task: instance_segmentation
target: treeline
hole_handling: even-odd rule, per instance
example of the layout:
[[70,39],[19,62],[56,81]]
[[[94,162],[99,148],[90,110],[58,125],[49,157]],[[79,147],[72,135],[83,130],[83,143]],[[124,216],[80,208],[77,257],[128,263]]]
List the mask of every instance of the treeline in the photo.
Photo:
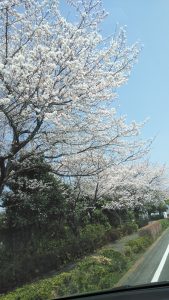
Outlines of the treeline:
[[2,199],[2,205],[5,210],[0,217],[0,289],[1,293],[6,292],[12,289],[47,273],[53,270],[57,271],[66,264],[74,261],[92,252],[106,243],[117,239],[124,235],[137,231],[138,225],[144,225],[139,223],[139,216],[138,212],[127,211],[111,211],[102,209],[102,204],[96,203],[92,207],[92,199],[78,196],[74,191],[72,186],[64,183],[59,179],[50,173],[50,166],[45,163],[43,158],[27,160],[27,171],[22,172],[22,168],[17,164],[15,172],[4,193]]

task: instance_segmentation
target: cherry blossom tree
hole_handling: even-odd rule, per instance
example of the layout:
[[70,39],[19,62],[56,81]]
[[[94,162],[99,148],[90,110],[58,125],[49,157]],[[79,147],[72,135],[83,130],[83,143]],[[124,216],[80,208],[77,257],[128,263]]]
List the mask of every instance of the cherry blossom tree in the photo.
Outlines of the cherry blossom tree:
[[91,200],[93,207],[100,202],[104,204],[104,208],[116,210],[117,209],[143,209],[147,205],[152,205],[157,206],[161,203],[163,203],[167,196],[167,192],[168,180],[167,174],[165,166],[155,165],[148,163],[150,162],[144,161],[146,162],[134,163],[129,163],[125,165],[118,165],[108,168],[102,172],[92,177],[78,179],[77,190],[86,196],[88,196]]
[[118,208],[118,209],[125,208],[145,210],[147,205],[151,205],[158,206],[166,200],[166,195],[165,191],[166,187],[165,185],[166,181],[166,176],[164,167],[162,166],[147,165],[147,163],[143,163],[135,166],[130,169],[128,175],[126,173],[124,178],[122,175],[121,183],[116,187],[114,191],[114,195],[111,199],[115,200],[105,206],[107,207]]
[[[53,172],[61,176],[85,176],[94,175],[113,164],[142,156],[147,150],[147,144],[136,139],[143,124],[137,124],[133,122],[127,125],[125,117],[117,117],[114,102],[116,95],[116,90],[128,81],[131,69],[137,58],[139,51],[138,43],[127,47],[125,30],[121,27],[111,39],[104,39],[99,31],[99,25],[106,15],[100,0],[66,1],[77,14],[77,21],[73,23],[67,20],[61,13],[58,0],[5,0],[0,2],[0,193],[8,182],[13,174],[28,167],[28,161],[30,157],[36,158],[43,154],[47,162],[51,164]],[[104,164],[98,165],[98,156],[103,157]]]

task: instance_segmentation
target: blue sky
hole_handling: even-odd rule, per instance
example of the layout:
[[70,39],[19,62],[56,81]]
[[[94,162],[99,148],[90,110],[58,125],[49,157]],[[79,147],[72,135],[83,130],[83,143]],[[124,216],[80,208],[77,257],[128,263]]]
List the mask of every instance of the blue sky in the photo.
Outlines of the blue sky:
[[140,54],[138,62],[135,66],[130,77],[128,84],[120,88],[118,92],[119,93],[120,113],[127,114],[127,118],[130,122],[133,118],[137,121],[141,121],[148,117],[150,118],[143,131],[143,137],[151,137],[156,136],[156,140],[152,146],[152,150],[150,154],[151,161],[155,162],[166,163],[169,167],[169,0],[103,0],[103,4],[109,15],[102,25],[103,33],[110,34],[114,29],[116,24],[123,25],[127,25],[127,33],[129,44],[139,40],[144,46]]
[[[169,0],[102,0],[104,7],[109,14],[101,26],[103,35],[107,36],[113,33],[117,24],[120,26],[127,25],[127,35],[129,44],[139,41],[143,44],[143,48],[141,52],[137,63],[134,67],[127,85],[118,89],[120,109],[119,114],[127,114],[127,121],[135,120],[139,122],[144,120],[150,118],[148,122],[142,131],[142,138],[152,138],[157,136],[152,146],[152,150],[149,157],[152,162],[166,163],[169,167]],[[61,0],[61,8],[64,13],[69,19],[73,19],[73,15],[67,9],[65,5],[65,0]]]

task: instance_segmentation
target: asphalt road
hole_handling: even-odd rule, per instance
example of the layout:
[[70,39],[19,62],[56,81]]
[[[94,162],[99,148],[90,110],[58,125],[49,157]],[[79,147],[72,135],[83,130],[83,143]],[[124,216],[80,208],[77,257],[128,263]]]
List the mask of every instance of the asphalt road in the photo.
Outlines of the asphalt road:
[[132,286],[144,284],[152,282],[169,281],[169,229],[167,229],[167,230],[159,240],[147,251],[138,264],[135,268],[130,270],[128,274],[126,279],[123,282],[124,285],[132,285]]

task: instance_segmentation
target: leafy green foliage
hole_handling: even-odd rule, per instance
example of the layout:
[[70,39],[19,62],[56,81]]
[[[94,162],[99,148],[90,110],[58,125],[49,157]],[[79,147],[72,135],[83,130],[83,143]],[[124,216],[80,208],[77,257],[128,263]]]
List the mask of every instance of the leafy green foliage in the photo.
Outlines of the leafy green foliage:
[[[75,196],[70,186],[64,184],[56,177],[50,174],[50,169],[41,157],[35,161],[31,159],[28,163],[27,171],[23,175],[21,169],[13,182],[10,186],[12,193],[8,192],[4,195],[3,202],[6,212],[0,217],[0,236],[2,243],[0,250],[0,290],[4,292],[21,285],[54,270],[57,271],[68,263],[72,263],[85,256],[92,253],[105,244],[117,240],[122,236],[130,234],[137,231],[138,227],[134,220],[134,213],[125,210],[112,213],[108,216],[97,204],[95,209],[89,210],[90,206],[85,208],[85,199],[80,199]],[[74,270],[57,278],[54,287],[50,280],[46,286],[46,281],[42,281],[44,285],[38,287],[38,294],[34,293],[34,287],[31,291],[32,295],[32,299],[43,299],[50,294],[49,289],[58,295],[69,293],[82,292],[112,287],[112,283],[116,281],[127,268],[128,262],[128,258],[132,257],[132,253],[138,253],[147,246],[138,241],[135,245],[127,245],[129,251],[126,250],[124,255],[111,249],[106,248],[99,251],[97,255],[83,260]],[[17,192],[20,176],[22,184],[26,180],[37,179],[45,185],[47,185],[47,189],[38,189],[33,191],[26,185],[22,185],[20,189],[26,197],[21,197]],[[116,221],[123,222],[119,225],[115,226],[117,222],[110,224],[110,220],[113,222],[112,216],[116,216]],[[91,199],[86,199],[86,205],[88,202]],[[20,298],[27,299],[24,295]],[[61,284],[57,284],[58,279]]]
[[64,227],[64,237],[57,240],[54,236],[53,238],[46,235],[42,236],[35,234],[27,245],[27,248],[23,245],[19,244],[20,248],[15,253],[14,257],[11,249],[6,250],[0,249],[1,258],[0,256],[1,269],[0,280],[1,291],[14,287],[19,283],[23,283],[52,270],[57,270],[64,265],[92,252],[101,246],[105,244],[108,238],[107,236],[108,228],[103,225],[99,224],[90,224],[80,230],[80,234],[78,237],[73,234],[69,228]]
[[[50,168],[44,161],[43,157],[36,158],[27,159],[26,166],[28,170],[23,172],[19,167],[16,167],[16,170],[12,180],[8,185],[9,191],[3,194],[2,200],[2,204],[5,209],[6,213],[6,221],[10,229],[15,228],[27,227],[33,226],[33,228],[49,224],[50,219],[50,226],[55,220],[55,225],[56,227],[56,222],[61,225],[65,216],[65,209],[66,193],[68,189],[63,185],[59,179],[50,174]],[[36,180],[34,185],[30,187],[30,184],[35,180]]]
[[126,247],[125,245],[124,253],[126,257],[132,257],[133,256],[132,247],[127,245]]
[[112,228],[108,231],[108,235],[110,242],[113,242],[121,238],[122,236],[121,230],[118,229],[120,228]]
[[160,220],[160,221],[162,228],[162,230],[164,230],[168,228],[169,226],[169,219],[164,219]]
[[106,248],[99,251],[99,254],[108,258],[111,259],[112,263],[111,262],[111,267],[113,271],[122,272],[125,268],[126,270],[127,264],[127,260],[125,256],[119,252],[114,250],[110,248]]
[[138,228],[144,227],[144,226],[148,225],[149,220],[148,217],[144,218],[143,217],[138,217],[140,218],[136,219],[136,222],[138,226]]
[[139,253],[146,249],[147,247],[151,245],[152,241],[152,239],[148,237],[139,237],[139,238],[132,240],[128,241],[126,245],[127,247],[131,247],[129,248],[131,249],[127,248],[125,251],[128,257],[129,256],[130,256],[132,251],[134,253]]
[[83,251],[87,251],[92,249],[96,249],[101,246],[106,242],[108,230],[110,230],[110,225],[105,227],[104,225],[98,224],[89,224],[80,230],[80,243],[83,250]]
[[[2,300],[47,300],[55,298],[72,294],[89,292],[93,291],[113,288],[113,287],[119,280],[128,269],[138,256],[137,255],[147,249],[151,244],[153,240],[146,236],[144,236],[127,242],[124,250],[124,254],[117,251],[110,247],[105,247],[97,251],[94,255],[84,258],[76,264],[76,267],[72,270],[50,278],[49,279],[41,280],[35,283],[16,289],[15,291],[1,297]],[[91,232],[87,226],[87,231]]]
[[98,251],[96,255],[85,258],[79,262],[75,268],[72,271],[63,273],[59,275],[49,279],[42,280],[36,283],[24,286],[23,288],[20,288],[13,292],[1,297],[2,300],[31,300],[35,299],[42,300],[51,299],[60,296],[70,295],[71,294],[82,293],[111,288],[115,285],[120,278],[127,269],[128,265],[128,261],[126,257],[122,254],[116,251],[111,248],[103,248],[102,250]]
[[126,223],[118,227],[118,228],[121,233],[121,235],[128,235],[138,231],[138,225],[134,222],[126,222]]

